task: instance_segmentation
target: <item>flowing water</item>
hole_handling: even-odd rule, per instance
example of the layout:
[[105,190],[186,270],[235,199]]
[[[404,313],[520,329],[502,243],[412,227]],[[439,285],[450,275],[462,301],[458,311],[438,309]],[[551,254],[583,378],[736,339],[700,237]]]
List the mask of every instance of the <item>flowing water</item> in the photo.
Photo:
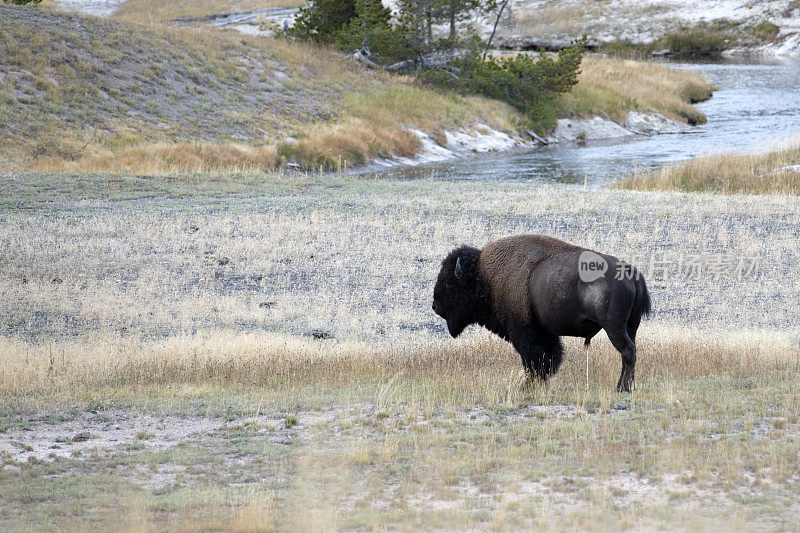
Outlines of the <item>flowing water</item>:
[[637,169],[646,170],[704,155],[723,152],[738,153],[778,146],[789,138],[800,135],[800,60],[784,60],[771,63],[750,64],[736,63],[702,64],[672,64],[678,68],[694,69],[704,74],[717,88],[710,100],[697,105],[708,117],[707,124],[691,129],[690,133],[643,136],[577,145],[564,144],[521,152],[495,154],[416,167],[384,171],[382,175],[400,178],[427,176],[443,179],[533,180],[583,185],[585,178],[592,187],[606,185]]

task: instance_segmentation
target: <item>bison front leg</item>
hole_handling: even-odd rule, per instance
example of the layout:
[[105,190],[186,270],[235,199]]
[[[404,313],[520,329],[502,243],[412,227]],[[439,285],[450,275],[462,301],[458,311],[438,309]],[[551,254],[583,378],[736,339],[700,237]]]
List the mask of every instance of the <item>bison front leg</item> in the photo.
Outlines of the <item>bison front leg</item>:
[[540,338],[532,331],[527,329],[512,333],[508,338],[521,356],[523,366],[530,378],[545,381],[557,370],[561,362],[564,350],[558,337],[550,338]]
[[543,348],[535,340],[532,332],[524,329],[512,331],[509,335],[508,339],[520,355],[522,362],[523,368],[531,381],[540,380],[546,380],[547,376],[540,373],[538,369],[544,353]]

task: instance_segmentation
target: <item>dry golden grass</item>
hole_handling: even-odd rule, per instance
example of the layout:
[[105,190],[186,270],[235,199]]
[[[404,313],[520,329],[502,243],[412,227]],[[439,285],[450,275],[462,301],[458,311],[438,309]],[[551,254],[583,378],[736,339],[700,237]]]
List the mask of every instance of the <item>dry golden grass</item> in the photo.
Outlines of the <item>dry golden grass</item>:
[[112,17],[125,21],[140,23],[155,23],[166,22],[178,18],[190,18],[222,13],[241,12],[272,7],[301,7],[306,4],[306,0],[181,0],[165,2],[154,0],[126,0],[118,9]]
[[[481,405],[517,406],[532,393],[535,401],[549,403],[581,403],[586,401],[582,345],[578,339],[567,339],[567,362],[548,387],[535,386],[529,391],[517,354],[510,345],[483,331],[456,341],[441,340],[403,344],[364,343],[351,341],[318,341],[308,338],[262,333],[221,332],[191,336],[176,336],[154,341],[92,337],[39,344],[0,336],[0,391],[6,402],[33,397],[40,401],[75,401],[100,394],[131,396],[174,394],[182,389],[190,393],[205,388],[266,393],[272,406],[298,404],[318,409],[330,400],[357,402],[375,400],[378,393],[382,409],[395,410],[407,403],[427,409]],[[682,381],[710,376],[768,381],[771,376],[796,374],[800,362],[794,336],[771,331],[753,332],[698,331],[645,324],[638,340],[637,384],[640,394],[657,403],[666,400],[660,396]],[[593,343],[590,370],[592,395],[607,409],[616,396],[613,390],[620,367],[620,355],[603,335]]]
[[37,161],[34,167],[37,171],[123,172],[143,174],[157,174],[224,171],[267,171],[275,169],[278,165],[278,153],[273,147],[257,147],[239,144],[181,143],[170,144],[159,143],[125,148],[118,152],[107,155],[86,156],[77,161],[67,161],[60,157],[52,157]]
[[377,156],[413,157],[420,149],[420,140],[409,128],[422,130],[443,143],[445,131],[452,131],[480,124],[486,124],[498,130],[513,134],[523,122],[523,117],[509,106],[501,102],[477,97],[464,97],[439,93],[416,85],[408,79],[391,83],[373,83],[372,87],[346,93],[343,101],[344,117],[332,124],[322,124],[305,132],[298,141],[284,144],[278,150],[285,156],[298,159],[307,166],[334,168],[340,159],[356,164],[365,164]]
[[522,12],[516,16],[516,23],[528,29],[532,30],[532,34],[541,37],[552,37],[566,35],[578,36],[582,34],[587,20],[599,15],[595,5],[566,5],[564,6],[545,6],[539,9]]
[[[15,519],[39,525],[44,510],[72,508],[71,514],[109,528],[139,517],[140,528],[234,529],[239,530],[372,528],[376,529],[551,528],[608,529],[698,527],[735,527],[741,512],[772,530],[790,518],[798,463],[795,441],[800,413],[796,398],[800,365],[795,337],[776,332],[695,331],[646,325],[639,339],[638,390],[627,398],[611,390],[619,370],[619,356],[604,338],[593,344],[588,391],[585,387],[581,340],[568,341],[565,367],[546,385],[526,383],[513,348],[484,332],[456,341],[384,347],[346,342],[324,342],[262,334],[215,334],[150,342],[82,341],[28,347],[3,338],[0,342],[0,386],[6,411],[39,409],[54,402],[86,406],[113,423],[127,425],[127,410],[103,407],[133,402],[163,418],[172,411],[195,413],[178,419],[186,426],[226,407],[230,417],[160,453],[141,441],[116,444],[124,451],[107,451],[63,461],[19,464],[2,455],[3,509],[36,493]],[[83,490],[59,494],[63,483],[43,472],[66,474]],[[137,484],[157,482],[164,472],[177,472],[174,484],[155,489]],[[96,509],[134,509],[138,512],[97,517]],[[277,446],[269,440],[275,434],[291,436],[292,446]],[[129,464],[149,465],[144,473],[115,466]],[[278,423],[285,412],[301,430]],[[23,439],[35,439],[41,429],[36,425]],[[45,518],[63,524],[61,513]]]
[[568,116],[584,116],[599,115],[623,122],[628,111],[633,109],[645,112],[658,112],[675,119],[692,124],[700,124],[706,121],[705,115],[697,110],[692,104],[709,98],[713,88],[703,76],[693,71],[675,69],[664,65],[647,62],[589,56],[584,59],[578,85],[560,99],[560,112]]
[[281,147],[281,152],[285,157],[301,161],[304,166],[313,168],[320,167],[331,169],[345,162],[351,165],[361,165],[366,164],[377,155],[410,157],[419,151],[420,141],[412,132],[394,127],[388,128],[359,119],[352,119],[332,126],[323,126],[316,132],[312,131],[296,142],[287,143]]
[[615,183],[614,187],[621,189],[650,190],[677,190],[691,192],[745,193],[750,194],[800,194],[800,146],[796,142],[794,147],[771,151],[740,155],[723,154],[697,158],[684,163],[665,167],[658,171],[635,174]]

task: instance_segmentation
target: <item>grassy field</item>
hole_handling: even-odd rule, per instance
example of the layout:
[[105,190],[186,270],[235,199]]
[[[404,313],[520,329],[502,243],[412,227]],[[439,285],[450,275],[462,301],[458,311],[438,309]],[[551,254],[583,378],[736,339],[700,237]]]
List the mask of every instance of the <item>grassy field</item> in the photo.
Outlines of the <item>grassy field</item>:
[[796,140],[791,142],[790,146],[775,150],[738,155],[726,154],[702,157],[671,166],[667,166],[656,172],[635,174],[615,183],[615,187],[621,189],[650,190],[674,190],[696,192],[742,193],[751,194],[800,194],[800,145]]
[[[792,528],[798,511],[800,351],[797,314],[800,206],[795,196],[733,196],[581,189],[526,183],[472,183],[425,180],[323,179],[252,173],[204,174],[158,177],[39,173],[2,175],[0,213],[0,517],[4,530],[81,528],[290,530],[303,529],[639,529]],[[429,307],[439,259],[454,246],[527,231],[546,233],[624,257],[688,253],[760,256],[759,276],[739,280],[704,276],[686,279],[647,273],[656,315],[640,329],[637,392],[625,396],[613,391],[621,360],[603,335],[592,346],[588,391],[581,340],[568,340],[565,365],[548,385],[525,383],[517,355],[508,345],[475,328],[454,342]]]
[[[507,104],[481,98],[439,93],[416,84],[411,78],[366,70],[336,53],[311,46],[199,28],[178,28],[154,23],[137,24],[62,14],[35,8],[0,5],[0,166],[13,170],[124,172],[154,174],[219,170],[269,171],[286,162],[297,162],[308,168],[334,168],[345,159],[352,167],[378,157],[415,155],[422,145],[410,128],[424,131],[444,143],[444,132],[468,129],[481,123],[513,135],[531,124]],[[620,119],[631,109],[658,112],[686,121],[701,122],[705,119],[690,103],[710,94],[708,83],[698,74],[624,61],[588,59],[576,90],[557,104],[558,116],[604,116]],[[176,9],[185,4],[165,3],[165,8]]]

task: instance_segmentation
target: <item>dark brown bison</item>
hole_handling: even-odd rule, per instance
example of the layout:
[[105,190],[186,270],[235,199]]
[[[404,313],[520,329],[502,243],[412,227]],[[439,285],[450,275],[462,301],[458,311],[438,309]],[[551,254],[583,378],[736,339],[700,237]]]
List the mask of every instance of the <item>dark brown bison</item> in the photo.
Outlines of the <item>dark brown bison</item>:
[[635,338],[642,316],[650,314],[651,302],[644,279],[635,268],[612,256],[595,252],[544,235],[522,235],[503,238],[489,243],[481,250],[466,246],[453,250],[443,261],[434,290],[433,311],[446,320],[450,334],[455,338],[470,324],[478,323],[511,343],[521,355],[523,366],[529,374],[544,380],[558,369],[564,354],[560,336],[584,337],[586,346],[602,328],[622,357],[622,370],[617,386],[619,391],[630,391],[634,385],[636,354]]

